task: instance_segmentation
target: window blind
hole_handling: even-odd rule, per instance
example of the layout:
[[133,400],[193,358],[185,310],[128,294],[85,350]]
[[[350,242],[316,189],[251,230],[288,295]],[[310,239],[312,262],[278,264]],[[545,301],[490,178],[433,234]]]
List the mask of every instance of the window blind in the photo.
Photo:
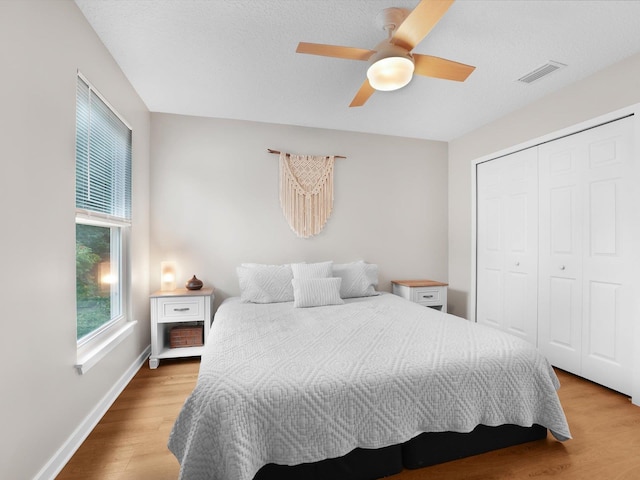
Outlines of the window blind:
[[76,176],[76,208],[125,220],[131,220],[131,155],[132,131],[103,100],[88,83],[78,76],[77,83]]

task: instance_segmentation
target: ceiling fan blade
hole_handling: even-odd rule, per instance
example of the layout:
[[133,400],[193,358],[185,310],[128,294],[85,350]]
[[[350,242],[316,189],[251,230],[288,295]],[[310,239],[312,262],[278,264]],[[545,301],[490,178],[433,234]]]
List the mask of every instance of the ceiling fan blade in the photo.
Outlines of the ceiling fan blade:
[[297,53],[309,54],[353,60],[367,60],[376,52],[372,50],[351,47],[337,46],[332,45],[300,42],[296,50]]
[[364,105],[369,98],[375,91],[375,90],[369,83],[368,79],[365,80],[353,99],[349,107],[358,107]]
[[433,56],[413,53],[415,67],[414,74],[431,77],[464,82],[470,74],[474,71],[476,67]]
[[422,0],[417,6],[397,28],[392,35],[391,42],[410,51],[425,37],[439,21],[455,0]]

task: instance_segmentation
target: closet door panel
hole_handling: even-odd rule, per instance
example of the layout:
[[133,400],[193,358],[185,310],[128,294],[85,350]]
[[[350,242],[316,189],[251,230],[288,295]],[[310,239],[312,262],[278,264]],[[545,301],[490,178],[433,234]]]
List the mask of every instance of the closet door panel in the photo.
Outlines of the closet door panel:
[[619,188],[618,181],[605,180],[592,183],[590,186],[589,193],[590,202],[589,207],[589,234],[590,256],[616,256],[618,250],[617,245],[618,215],[618,192]]
[[477,166],[477,243],[476,320],[480,323],[513,333],[535,344],[537,340],[537,157],[536,149],[530,149],[482,164]]
[[633,313],[632,308],[635,279],[632,261],[632,223],[637,215],[632,198],[633,182],[629,181],[632,174],[632,119],[623,119],[583,133],[586,146],[586,158],[584,176],[586,201],[584,218],[585,248],[583,263],[584,318],[582,375],[623,393],[631,393],[631,384]]
[[504,310],[505,326],[507,331],[524,338],[533,337],[537,337],[537,331],[530,331],[531,323],[529,318],[531,313],[526,311],[527,303],[527,299],[530,295],[530,291],[529,284],[530,276],[524,273],[509,271],[505,276],[505,306]]
[[548,287],[539,309],[541,320],[540,326],[540,341],[539,348],[547,357],[552,364],[571,372],[579,374],[581,367],[581,326],[579,322],[581,315],[580,283],[577,278],[551,275],[547,277]]
[[477,299],[476,314],[477,322],[496,328],[502,328],[503,269],[502,232],[502,194],[501,190],[502,176],[499,165],[489,162],[478,166],[477,177],[478,206],[477,219]]
[[506,331],[521,337],[537,345],[537,240],[538,191],[537,182],[537,152],[535,148],[517,153],[517,161],[513,161],[505,172],[505,202],[506,206],[504,231],[505,235],[505,265],[504,282],[505,286],[504,317],[504,327]]
[[578,293],[576,286],[578,284],[576,279],[550,277],[550,289],[548,314],[550,318],[549,327],[549,342],[554,345],[568,350],[575,351],[578,347],[575,341],[575,329],[571,322],[565,321],[578,315],[579,302],[575,301]]
[[601,282],[590,282],[588,296],[590,300],[586,334],[587,336],[586,349],[585,353],[593,358],[607,362],[617,362],[616,355],[617,351],[616,342],[616,327],[620,322],[619,316],[610,317],[611,312],[616,312],[616,308],[619,304],[618,298],[621,285]]
[[502,300],[504,296],[502,291],[503,285],[502,273],[501,269],[484,268],[482,276],[482,288],[479,289],[480,293],[478,300],[478,311],[481,312],[477,322],[502,330],[503,318]]
[[581,369],[582,329],[582,287],[581,282],[582,270],[581,205],[582,201],[581,174],[581,159],[584,155],[584,150],[577,138],[573,136],[539,146],[539,193],[540,197],[539,214],[539,306],[538,314],[539,347],[553,365],[578,374]]
[[569,259],[575,254],[576,248],[576,224],[577,220],[575,211],[577,204],[576,198],[579,194],[576,182],[569,183],[571,184],[552,187],[548,189],[549,203],[548,201],[549,216],[541,221],[549,221],[550,249],[550,254],[560,257],[567,255]]

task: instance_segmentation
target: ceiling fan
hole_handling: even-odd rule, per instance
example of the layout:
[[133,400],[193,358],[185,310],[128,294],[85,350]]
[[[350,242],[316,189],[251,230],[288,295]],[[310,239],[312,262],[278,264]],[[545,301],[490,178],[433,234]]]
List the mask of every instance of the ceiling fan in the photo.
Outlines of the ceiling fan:
[[465,81],[476,67],[445,59],[411,52],[419,42],[423,40],[444,15],[455,0],[421,0],[413,11],[399,8],[387,8],[382,12],[381,21],[389,36],[372,50],[359,48],[300,42],[295,52],[354,60],[369,61],[370,65],[367,71],[367,77],[351,102],[350,107],[363,106],[375,90],[387,91],[396,90],[408,84],[412,78],[414,73],[419,75],[457,81]]

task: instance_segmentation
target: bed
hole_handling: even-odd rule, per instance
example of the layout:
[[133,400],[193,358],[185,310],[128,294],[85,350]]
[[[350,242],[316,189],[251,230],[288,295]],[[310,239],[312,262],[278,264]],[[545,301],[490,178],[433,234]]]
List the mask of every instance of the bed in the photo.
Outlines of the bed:
[[[430,463],[414,453],[422,446],[421,435],[437,435],[426,442],[446,443],[446,435],[476,435],[480,430],[482,446],[492,444],[486,438],[498,439],[496,447],[506,446],[500,439],[503,431],[508,444],[546,436],[547,428],[559,442],[572,438],[556,392],[560,382],[544,357],[533,346],[518,338],[405,300],[390,293],[374,294],[370,296],[344,299],[339,304],[296,309],[296,302],[252,303],[237,297],[227,298],[217,311],[203,355],[197,385],[180,412],[169,439],[169,448],[180,462],[182,480],[248,480],[264,478],[287,478],[285,466],[313,466],[315,472],[330,459],[346,459],[363,454],[365,466],[373,459],[382,459],[383,470],[355,474],[351,478],[375,478]],[[340,475],[318,474],[317,478],[336,478]],[[512,441],[510,429],[518,429]],[[302,478],[297,473],[288,478]]]

